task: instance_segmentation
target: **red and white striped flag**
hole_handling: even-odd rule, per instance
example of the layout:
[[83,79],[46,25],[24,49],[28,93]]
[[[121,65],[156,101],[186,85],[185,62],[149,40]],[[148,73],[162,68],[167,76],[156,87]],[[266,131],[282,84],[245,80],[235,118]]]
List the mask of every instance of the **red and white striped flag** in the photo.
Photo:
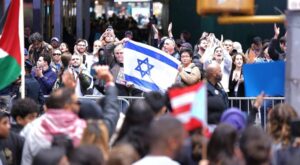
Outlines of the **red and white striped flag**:
[[169,95],[173,111],[173,115],[183,123],[186,130],[188,131],[207,125],[207,102],[206,85],[203,81],[194,85],[186,87],[180,88],[174,88],[169,90]]

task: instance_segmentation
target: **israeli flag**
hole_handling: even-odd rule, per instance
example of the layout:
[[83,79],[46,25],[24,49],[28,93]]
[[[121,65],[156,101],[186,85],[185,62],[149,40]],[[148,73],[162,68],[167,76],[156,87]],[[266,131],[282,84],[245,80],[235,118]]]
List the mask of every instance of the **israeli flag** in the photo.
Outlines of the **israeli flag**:
[[177,59],[166,53],[158,49],[148,45],[132,41],[125,42],[124,55],[124,72],[125,80],[130,83],[133,83],[135,88],[137,88],[147,92],[148,91],[159,91],[163,92],[167,90],[167,88],[174,84],[178,73],[178,67],[180,63]]

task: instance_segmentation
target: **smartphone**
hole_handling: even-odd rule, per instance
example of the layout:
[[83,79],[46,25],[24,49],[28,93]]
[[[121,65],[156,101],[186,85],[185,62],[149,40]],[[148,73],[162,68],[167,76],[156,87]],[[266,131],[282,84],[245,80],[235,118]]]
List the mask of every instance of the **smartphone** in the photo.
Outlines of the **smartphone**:
[[291,133],[292,137],[300,137],[300,119],[294,119],[296,120],[292,120],[290,123]]

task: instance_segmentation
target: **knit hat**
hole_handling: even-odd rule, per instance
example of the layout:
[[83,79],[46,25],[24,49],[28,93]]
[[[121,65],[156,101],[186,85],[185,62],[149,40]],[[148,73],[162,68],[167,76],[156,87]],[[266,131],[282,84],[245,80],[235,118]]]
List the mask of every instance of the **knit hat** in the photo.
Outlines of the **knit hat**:
[[234,108],[230,108],[223,112],[220,122],[222,123],[226,123],[232,126],[237,129],[238,132],[240,133],[245,129],[246,125],[246,118],[242,111],[240,109],[233,107]]

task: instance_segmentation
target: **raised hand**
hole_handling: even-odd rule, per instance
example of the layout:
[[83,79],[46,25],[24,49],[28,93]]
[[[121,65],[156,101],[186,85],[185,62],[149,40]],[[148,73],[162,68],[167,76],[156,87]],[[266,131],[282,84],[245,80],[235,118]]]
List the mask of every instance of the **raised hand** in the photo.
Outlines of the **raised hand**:
[[261,92],[260,95],[257,96],[255,101],[253,105],[254,107],[258,108],[262,105],[265,95],[265,93],[263,92]]
[[274,25],[274,38],[277,39],[280,33],[280,27],[276,27],[278,26],[275,24]]
[[154,34],[158,34],[158,31],[155,25],[153,23],[152,25],[152,29],[154,33]]
[[172,29],[172,22],[170,22],[168,28],[168,32],[169,38],[173,38]]
[[113,77],[109,70],[109,66],[105,65],[97,65],[99,66],[95,66],[94,68],[97,74],[97,78],[105,80],[106,83],[109,83],[113,82]]

